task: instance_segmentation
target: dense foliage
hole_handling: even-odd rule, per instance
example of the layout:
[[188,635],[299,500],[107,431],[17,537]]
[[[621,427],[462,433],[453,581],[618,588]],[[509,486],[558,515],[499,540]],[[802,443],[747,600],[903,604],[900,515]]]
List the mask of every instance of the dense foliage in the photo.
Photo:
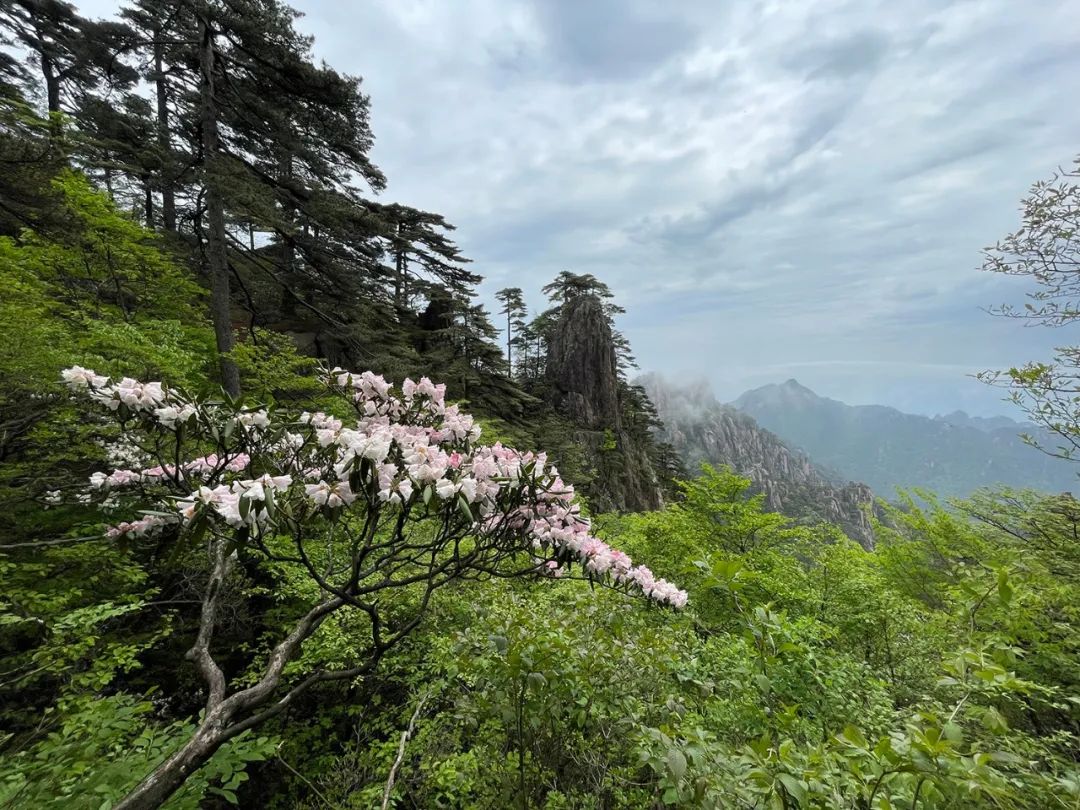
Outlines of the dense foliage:
[[[392,806],[707,807],[1075,806],[1080,790],[1075,761],[1078,728],[1076,611],[1080,563],[1072,536],[1080,509],[1071,498],[988,492],[956,509],[912,503],[894,513],[876,552],[868,553],[832,529],[793,527],[746,496],[747,480],[708,468],[685,488],[686,500],[659,513],[604,518],[600,529],[637,556],[647,554],[659,574],[681,576],[691,595],[683,614],[652,611],[620,594],[569,580],[534,585],[523,581],[460,582],[433,601],[427,623],[384,657],[376,673],[341,685],[328,682],[266,722],[262,737],[237,737],[183,790],[232,792],[241,785],[244,761],[260,762],[258,788],[243,786],[239,799],[280,807],[379,807],[392,773]],[[183,607],[164,617],[145,594],[147,577],[131,562],[86,591],[110,586],[127,596],[74,610],[25,565],[15,576],[17,605],[49,625],[49,637],[24,654],[19,683],[59,690],[51,712],[62,724],[40,739],[25,716],[21,738],[0,765],[11,799],[34,795],[72,802],[73,777],[109,750],[126,765],[95,773],[100,795],[116,797],[192,732],[177,722],[165,729],[161,720],[198,693],[192,663],[157,673],[185,624]],[[252,683],[269,640],[310,588],[270,559],[230,581],[219,649],[231,666],[254,652],[255,670],[238,669],[240,688]],[[327,623],[303,660],[332,667],[356,658],[361,628],[344,621]],[[154,710],[134,691],[161,677],[177,693]],[[8,632],[27,632],[27,617],[11,617]],[[64,561],[78,565],[77,547],[64,549]],[[416,604],[404,593],[394,611]]]

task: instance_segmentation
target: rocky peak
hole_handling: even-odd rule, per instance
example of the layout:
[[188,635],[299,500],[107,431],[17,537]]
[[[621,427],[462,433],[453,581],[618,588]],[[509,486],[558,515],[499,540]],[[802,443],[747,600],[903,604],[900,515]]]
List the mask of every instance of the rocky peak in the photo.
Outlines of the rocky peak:
[[787,398],[802,401],[815,401],[820,398],[816,393],[793,378],[784,382],[781,388]]
[[817,394],[793,378],[781,384],[769,384],[744,393],[733,405],[741,410],[751,410],[743,405],[747,402],[766,402],[772,407],[794,408],[812,404],[821,400]]
[[599,298],[593,295],[581,295],[570,299],[562,306],[560,317],[550,337],[546,371],[552,403],[557,410],[581,426],[591,429],[617,429],[621,427],[616,356],[611,329]]
[[623,384],[619,378],[612,330],[600,299],[595,294],[576,295],[563,303],[559,318],[549,337],[546,375],[549,401],[555,410],[575,425],[574,440],[590,460],[595,476],[588,493],[591,504],[597,510],[639,511],[659,508],[662,504],[660,484],[649,451],[655,448],[649,435],[628,430],[623,423]]
[[[866,485],[858,483],[841,484],[837,475],[816,465],[804,454],[787,446],[779,437],[758,425],[753,418],[717,401],[707,386],[696,384],[686,388],[672,386],[656,375],[647,375],[639,380],[653,402],[664,425],[660,437],[676,449],[689,471],[693,471],[704,462],[717,466],[725,465],[751,480],[756,491],[764,495],[767,508],[800,520],[811,521],[825,520],[840,526],[850,537],[869,549],[873,547],[874,539],[869,513],[875,506],[874,494]],[[793,380],[785,384],[768,386],[768,395],[814,395]]]

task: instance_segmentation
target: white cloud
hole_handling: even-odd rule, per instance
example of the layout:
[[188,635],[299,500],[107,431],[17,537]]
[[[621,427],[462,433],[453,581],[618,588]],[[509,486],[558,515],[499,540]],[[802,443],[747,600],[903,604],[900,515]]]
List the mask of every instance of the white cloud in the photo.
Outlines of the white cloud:
[[[897,363],[905,363],[904,399],[928,410],[950,410],[949,397],[994,407],[993,392],[973,393],[962,374],[946,387],[941,369],[1007,364],[1040,355],[1058,337],[992,319],[977,309],[1019,289],[978,274],[979,250],[1016,226],[1018,201],[1028,186],[1080,152],[1080,52],[1075,48],[1076,4],[1066,0],[1021,5],[1010,0],[914,0],[907,2],[759,0],[729,4],[635,0],[380,0],[371,3],[295,0],[318,55],[340,70],[362,75],[373,102],[374,158],[391,180],[386,197],[438,211],[458,226],[458,240],[485,276],[484,295],[508,283],[523,286],[538,307],[540,287],[563,268],[594,273],[609,282],[629,310],[624,326],[644,367],[705,374],[725,391],[782,368],[798,368],[804,383],[831,385],[833,397],[896,396]],[[810,363],[824,359],[847,371],[827,374]],[[115,4],[82,4],[91,11],[113,11]]]

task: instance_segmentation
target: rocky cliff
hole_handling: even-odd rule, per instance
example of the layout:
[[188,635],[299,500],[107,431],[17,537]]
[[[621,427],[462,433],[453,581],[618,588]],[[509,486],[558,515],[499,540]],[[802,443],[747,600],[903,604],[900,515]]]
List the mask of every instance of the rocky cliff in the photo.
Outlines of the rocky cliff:
[[643,511],[662,507],[661,487],[651,459],[652,438],[646,433],[629,429],[624,418],[626,386],[620,381],[612,332],[600,299],[593,295],[579,295],[562,304],[559,317],[549,337],[546,370],[547,397],[554,410],[574,424],[574,437],[595,470],[588,493],[591,504],[597,510]]
[[612,332],[604,313],[601,301],[595,296],[583,294],[565,303],[549,340],[546,373],[552,403],[558,412],[588,430],[619,429],[622,421],[619,399],[617,364]]
[[775,435],[759,426],[752,418],[717,401],[705,383],[682,387],[672,386],[656,375],[647,375],[638,381],[646,390],[664,424],[660,438],[673,446],[691,473],[704,461],[715,466],[726,465],[752,481],[756,491],[763,493],[768,508],[801,521],[827,521],[838,525],[851,537],[868,549],[873,547],[874,539],[868,512],[874,506],[874,494],[865,484],[842,483],[837,475],[816,465],[805,455],[788,447]]

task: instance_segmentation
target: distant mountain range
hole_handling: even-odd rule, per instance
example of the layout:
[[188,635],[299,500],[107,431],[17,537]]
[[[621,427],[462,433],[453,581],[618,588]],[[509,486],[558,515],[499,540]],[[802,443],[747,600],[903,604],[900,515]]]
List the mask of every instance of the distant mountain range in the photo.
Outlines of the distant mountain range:
[[933,418],[905,413],[888,406],[853,406],[820,396],[793,379],[781,384],[767,385],[744,393],[732,405],[790,444],[804,451],[816,462],[866,483],[881,497],[892,498],[897,488],[921,487],[945,496],[965,496],[982,486],[1001,484],[1050,492],[1080,492],[1076,465],[1050,457],[1024,443],[1018,434],[1037,434],[1036,427],[1003,417],[983,418],[970,416],[961,411]]
[[671,384],[658,375],[648,374],[638,379],[656,408],[663,425],[659,438],[672,445],[691,474],[703,463],[729,467],[752,481],[755,491],[764,494],[767,508],[807,523],[827,521],[840,526],[848,535],[868,548],[874,547],[870,513],[875,509],[874,493],[864,484],[844,482],[834,473],[819,466],[802,453],[792,449],[774,434],[761,427],[749,416],[719,402],[705,382],[682,387]]

